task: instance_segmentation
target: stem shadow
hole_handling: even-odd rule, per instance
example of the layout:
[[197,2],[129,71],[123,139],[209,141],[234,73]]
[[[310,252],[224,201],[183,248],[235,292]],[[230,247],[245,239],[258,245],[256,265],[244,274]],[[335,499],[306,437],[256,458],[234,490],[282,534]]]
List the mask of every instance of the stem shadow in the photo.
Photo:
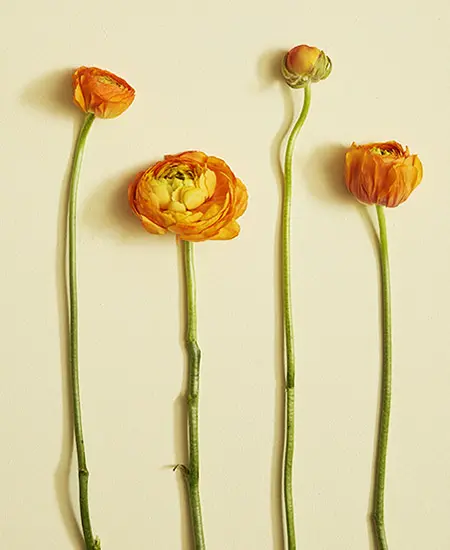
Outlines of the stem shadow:
[[[331,143],[319,147],[314,151],[305,165],[304,172],[306,181],[311,194],[317,199],[345,206],[356,207],[367,232],[374,250],[379,251],[379,241],[376,223],[374,218],[371,214],[372,210],[357,201],[348,191],[345,184],[344,173],[345,153],[348,149],[343,144]],[[372,459],[371,476],[371,483],[368,500],[368,511],[366,515],[366,521],[368,534],[369,550],[377,550],[373,535],[371,515],[375,474],[375,452]],[[377,434],[375,429],[374,436],[374,449],[376,449],[377,441]]]
[[357,202],[357,206],[359,213],[369,235],[370,240],[374,250],[375,256],[376,261],[380,262],[379,253],[379,239],[377,227],[375,220],[368,206]]
[[[283,319],[281,286],[282,276],[282,256],[281,239],[282,187],[284,180],[284,174],[282,160],[282,149],[283,143],[293,122],[294,114],[294,101],[290,90],[282,79],[280,69],[285,50],[273,50],[262,55],[258,64],[258,76],[263,90],[274,84],[280,85],[284,108],[284,116],[279,129],[274,138],[270,150],[270,156],[272,168],[276,180],[279,184],[279,214],[276,230],[274,250],[274,283],[276,288],[274,309],[275,313],[275,319]],[[275,348],[274,369],[275,394],[273,443],[271,467],[271,511],[273,546],[275,550],[283,550],[285,545],[283,496],[282,486],[283,480],[284,445],[285,423],[285,369],[284,346],[284,330],[282,322],[274,329],[274,344]]]
[[[377,544],[374,535],[374,530],[371,516],[373,505],[376,469],[378,432],[381,414],[381,408],[379,407],[377,412],[373,435],[373,447],[371,469],[371,481],[368,499],[368,506],[366,518],[370,550],[377,550]],[[376,223],[373,214],[373,209],[358,203],[359,212],[370,238],[378,264],[381,263],[379,237]],[[380,381],[379,380],[377,403],[381,401],[382,386],[381,381],[383,362],[381,362]],[[382,316],[380,316],[381,329],[380,334],[382,334]],[[383,350],[381,350],[381,357],[383,357]],[[381,339],[381,347],[384,345]],[[379,291],[381,293],[381,282]],[[379,270],[381,267],[379,264]]]
[[[66,184],[61,187],[58,207],[55,250],[56,298],[59,323],[60,350],[61,364],[61,384],[62,436],[60,456],[53,477],[53,483],[60,514],[67,533],[74,546],[84,549],[84,539],[70,495],[70,476],[74,444],[73,431],[73,417],[70,388],[69,339],[68,331],[69,323],[69,311],[67,289],[66,256],[66,243],[69,185],[68,185],[72,164],[71,157],[62,180]],[[71,80],[73,69],[66,68],[55,71],[51,71],[35,79],[25,87],[19,98],[20,104],[26,107],[54,116],[72,117],[73,122],[73,147],[76,142],[82,117],[80,111],[73,106]]]
[[[188,465],[189,458],[188,445],[188,414],[187,409],[188,371],[184,367],[182,375],[181,389],[180,393],[174,402],[174,444],[176,463],[181,464]],[[181,545],[182,550],[194,550],[194,541],[191,526],[191,517],[186,484],[183,472],[176,472],[180,501],[181,535]],[[179,317],[182,321],[179,326],[179,339],[183,350],[185,345],[186,302],[185,298],[186,294],[186,284],[184,273],[183,248],[180,241],[177,238],[177,252],[178,276],[179,282],[177,286],[179,290]]]
[[[69,184],[61,186],[58,210],[56,248],[56,290],[57,306],[59,314],[59,328],[61,363],[62,423],[62,438],[59,462],[54,473],[54,485],[59,511],[67,533],[74,545],[80,549],[84,547],[84,540],[70,496],[70,476],[74,444],[73,431],[73,414],[70,391],[69,337],[68,333],[69,321],[69,312],[67,288],[66,256],[67,242],[66,237],[69,191]],[[63,181],[68,183],[71,169],[70,161],[64,175]],[[74,128],[74,144],[78,133],[79,123],[75,123]]]
[[[186,397],[183,391],[175,400],[173,408],[174,414],[174,445],[177,464],[187,464],[187,453],[186,430],[187,421],[186,402]],[[194,550],[194,543],[190,526],[190,516],[189,503],[187,495],[187,490],[183,472],[177,470],[174,474],[176,477],[180,499],[181,535],[181,550]]]

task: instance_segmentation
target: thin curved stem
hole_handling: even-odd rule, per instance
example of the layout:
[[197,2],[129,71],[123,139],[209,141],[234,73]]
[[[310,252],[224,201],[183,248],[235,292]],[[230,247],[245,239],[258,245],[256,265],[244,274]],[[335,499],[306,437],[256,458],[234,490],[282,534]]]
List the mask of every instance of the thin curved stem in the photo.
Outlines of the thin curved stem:
[[87,466],[85,446],[83,437],[82,416],[80,393],[78,351],[78,309],[76,235],[77,207],[77,196],[80,172],[84,153],[87,136],[94,120],[95,115],[88,113],[80,130],[74,153],[70,181],[69,205],[68,214],[68,227],[69,237],[68,241],[69,253],[69,305],[70,361],[72,388],[74,431],[77,452],[79,487],[79,501],[82,529],[87,550],[100,550],[100,541],[94,537],[92,529],[89,509],[88,488],[89,474]]
[[291,289],[291,265],[290,250],[291,218],[292,184],[292,162],[296,139],[307,117],[311,99],[311,89],[309,83],[304,89],[304,101],[302,110],[296,123],[293,128],[288,140],[286,149],[284,175],[285,175],[282,212],[282,292],[285,353],[286,377],[286,393],[285,416],[286,420],[285,433],[284,480],[284,498],[285,514],[288,550],[296,550],[295,519],[292,487],[295,431],[295,357]]
[[200,366],[201,352],[197,342],[197,317],[195,272],[193,250],[193,242],[183,241],[183,249],[186,296],[186,313],[187,317],[186,336],[186,347],[188,358],[188,435],[189,463],[187,467],[183,467],[183,473],[185,477],[189,501],[195,550],[206,550],[205,542],[199,484],[199,435],[198,431]]
[[378,437],[375,464],[375,475],[374,479],[372,511],[373,532],[377,550],[388,550],[388,546],[385,528],[384,513],[384,506],[386,471],[386,465],[390,417],[392,386],[392,330],[391,307],[390,270],[389,264],[388,243],[384,207],[377,204],[376,208],[379,224],[380,258],[382,293],[383,340],[383,359],[381,389]]

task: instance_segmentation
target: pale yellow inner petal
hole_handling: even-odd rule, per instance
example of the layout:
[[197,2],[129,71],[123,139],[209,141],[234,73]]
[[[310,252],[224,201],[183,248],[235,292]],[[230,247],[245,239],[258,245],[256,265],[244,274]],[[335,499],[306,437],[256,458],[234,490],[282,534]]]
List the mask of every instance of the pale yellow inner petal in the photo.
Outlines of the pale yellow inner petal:
[[208,169],[198,177],[186,165],[179,165],[171,167],[164,172],[158,179],[154,178],[149,181],[149,189],[154,201],[157,201],[161,210],[179,213],[190,213],[204,204],[214,193],[216,186],[216,177],[213,171]]
[[216,187],[216,177],[215,173],[211,170],[207,169],[205,174],[206,184],[209,198],[213,195]]
[[159,186],[154,186],[152,189],[154,194],[155,194],[159,201],[160,208],[166,209],[169,205],[171,198],[168,187],[161,185],[157,185]]
[[192,210],[202,205],[205,201],[207,197],[207,193],[204,189],[194,187],[190,189],[188,188],[183,194],[183,201],[185,205],[188,210]]
[[168,206],[168,210],[174,212],[178,212],[183,213],[181,212],[186,212],[186,207],[183,203],[176,201],[171,201]]

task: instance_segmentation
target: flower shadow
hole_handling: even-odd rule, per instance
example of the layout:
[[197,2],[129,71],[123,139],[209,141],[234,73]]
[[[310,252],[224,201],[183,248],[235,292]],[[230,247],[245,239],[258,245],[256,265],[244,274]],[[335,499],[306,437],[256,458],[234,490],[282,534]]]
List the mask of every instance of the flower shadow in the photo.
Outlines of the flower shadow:
[[19,99],[21,105],[27,106],[33,109],[59,116],[74,116],[78,111],[73,103],[72,94],[71,77],[74,70],[67,68],[56,71],[49,72],[32,81],[23,91]]
[[259,58],[257,68],[258,77],[261,90],[265,90],[277,82],[283,83],[281,71],[281,64],[286,51],[281,49],[275,49],[264,52]]
[[318,147],[310,157],[309,162],[305,163],[304,172],[306,182],[310,192],[315,198],[324,201],[328,201],[334,205],[356,208],[367,230],[372,243],[376,250],[378,249],[378,235],[376,223],[370,210],[363,204],[357,201],[347,189],[345,182],[344,173],[345,153],[349,149],[341,144],[332,143]]
[[258,74],[261,85],[261,89],[265,90],[275,84],[280,87],[284,108],[284,116],[279,128],[273,140],[270,152],[270,157],[273,171],[281,187],[283,180],[282,145],[293,122],[294,112],[295,107],[292,92],[288,86],[283,81],[280,69],[282,60],[285,53],[283,50],[271,50],[263,54],[260,58],[258,64]]
[[376,224],[373,215],[367,206],[357,201],[347,189],[345,184],[344,171],[345,153],[348,148],[340,144],[329,144],[318,147],[312,154],[309,160],[305,165],[304,170],[305,179],[310,192],[317,199],[330,202],[334,205],[338,205],[356,207],[361,218],[367,230],[372,243],[377,250],[378,248],[378,234]]
[[345,184],[344,173],[345,154],[348,148],[340,144],[333,143],[318,147],[311,155],[304,168],[304,173],[308,188],[311,194],[317,199],[347,206],[350,204],[355,204],[355,199],[348,191]]
[[[133,170],[130,169],[120,174],[109,178],[95,188],[85,201],[81,209],[81,219],[87,226],[96,233],[113,237],[127,243],[141,243],[154,236],[144,230],[141,224],[130,208],[127,196],[128,185],[142,168],[142,165]],[[165,242],[159,235],[155,242]]]

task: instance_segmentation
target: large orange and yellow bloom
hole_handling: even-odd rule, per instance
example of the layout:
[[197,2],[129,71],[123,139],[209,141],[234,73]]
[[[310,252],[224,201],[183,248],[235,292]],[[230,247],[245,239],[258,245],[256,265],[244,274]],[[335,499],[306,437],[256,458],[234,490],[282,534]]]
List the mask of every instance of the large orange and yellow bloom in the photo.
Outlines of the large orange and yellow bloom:
[[123,79],[108,71],[93,67],[80,67],[73,74],[72,78],[74,103],[87,113],[91,113],[100,118],[114,118],[120,115],[130,106],[134,99],[135,95],[135,90]]
[[222,160],[199,151],[190,151],[175,155],[169,155],[146,170],[138,174],[134,181],[130,184],[128,194],[130,206],[148,232],[161,235],[170,231],[186,241],[225,240],[234,238],[239,234],[240,228],[236,220],[246,211],[248,197],[246,187],[233,173],[227,164]]
[[395,207],[404,202],[412,192],[421,183],[423,172],[422,163],[417,155],[410,155],[408,147],[404,148],[398,143],[394,141],[380,143],[371,143],[363,145],[353,144],[346,154],[345,163],[345,179],[348,190],[360,201],[367,204],[375,204],[388,207]]

